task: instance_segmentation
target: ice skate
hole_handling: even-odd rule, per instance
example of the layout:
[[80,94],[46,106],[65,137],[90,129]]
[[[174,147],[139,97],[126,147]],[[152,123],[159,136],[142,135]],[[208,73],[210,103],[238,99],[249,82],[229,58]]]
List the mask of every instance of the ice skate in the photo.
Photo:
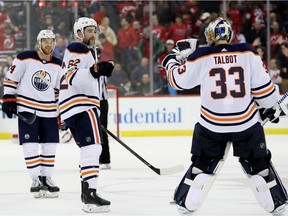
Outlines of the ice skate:
[[105,163],[100,165],[100,169],[103,170],[111,169],[111,167],[110,163]]
[[285,205],[287,204],[284,204],[275,209],[272,213],[273,216],[285,216]]
[[37,177],[32,179],[32,184],[30,190],[31,194],[32,192],[34,196],[34,198],[40,198],[42,196],[42,192],[41,190],[43,186],[42,181],[41,183],[40,177]]
[[110,201],[108,201],[98,196],[96,192],[96,189],[92,189],[88,188],[89,186],[90,185],[86,182],[81,182],[82,186],[82,190],[81,199],[84,204],[85,204],[82,209],[83,211],[88,213],[92,213],[97,212],[95,213],[102,212],[106,212],[110,211]]
[[58,186],[56,186],[54,182],[51,178],[52,177],[41,176],[40,179],[43,185],[42,188],[42,197],[47,198],[57,198],[59,196],[59,192],[60,190]]

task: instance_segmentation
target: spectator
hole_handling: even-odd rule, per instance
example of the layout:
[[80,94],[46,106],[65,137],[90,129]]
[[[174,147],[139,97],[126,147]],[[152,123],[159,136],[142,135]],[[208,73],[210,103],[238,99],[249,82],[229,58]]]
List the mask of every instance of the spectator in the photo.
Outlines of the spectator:
[[266,40],[267,36],[266,35],[266,31],[263,27],[263,24],[261,22],[255,21],[250,29],[245,34],[247,42],[248,43],[254,47],[261,45],[265,47],[266,45]]
[[165,57],[171,52],[174,47],[175,42],[171,39],[168,39],[165,43],[165,49],[158,59],[158,63],[159,73],[162,78],[162,79],[166,81],[164,86],[165,89],[166,87],[166,92],[164,89],[164,92],[171,94],[169,95],[173,95],[177,94],[177,91],[171,87],[170,83],[165,80],[167,80],[166,72],[164,68],[161,65],[162,62]]
[[135,60],[135,52],[137,49],[137,36],[135,31],[130,25],[130,23],[125,19],[127,18],[122,18],[121,21],[121,27],[118,31],[117,33],[118,43],[118,50],[117,50],[119,57],[120,55],[120,60],[123,67],[126,71],[131,70],[131,68],[134,68],[135,63],[137,60],[137,56]]
[[207,44],[206,39],[204,33],[205,30],[209,23],[210,23],[211,19],[211,14],[209,12],[205,12],[201,15],[200,19],[202,22],[202,24],[199,30],[198,41],[199,46],[206,46]]
[[41,28],[42,29],[48,29],[52,31],[54,31],[55,26],[54,25],[52,17],[52,14],[48,13],[49,14],[45,14],[44,17],[43,24]]
[[110,26],[110,19],[107,17],[103,17],[102,22],[101,20],[101,25],[99,26],[102,33],[104,33],[108,41],[114,46],[116,46],[118,42],[117,36],[116,35],[114,31]]
[[150,84],[151,80],[150,75],[147,70],[146,72],[143,73],[141,79],[140,84],[137,86],[136,91],[145,96],[147,96],[155,94],[163,94],[163,83],[157,82],[155,82],[156,78],[154,74],[154,82],[152,93],[150,88],[151,88]]
[[104,33],[100,33],[98,37],[100,42],[99,47],[101,51],[100,60],[101,61],[105,61],[114,60],[114,47],[107,39],[106,35]]
[[53,55],[62,60],[63,59],[66,47],[66,45],[64,39],[60,36],[59,36],[56,41],[56,45],[54,51],[53,50]]
[[[150,27],[147,27],[143,29],[143,36],[140,40],[138,44],[137,50],[138,52],[138,59],[142,59],[143,57],[150,58],[150,37],[151,31]],[[152,35],[153,41],[153,59],[156,63],[158,56],[163,52],[163,44],[157,37],[153,36]]]
[[11,24],[13,23],[4,23],[4,33],[0,35],[0,49],[1,51],[16,52],[16,37],[15,33],[16,33],[13,25]]
[[181,16],[179,15],[177,15],[175,19],[175,23],[171,24],[168,29],[167,38],[171,38],[173,41],[177,42],[179,40],[184,39],[188,37],[188,30],[186,25],[182,22],[183,20]]
[[144,72],[150,71],[149,70],[149,60],[145,57],[144,56],[141,60],[140,65],[139,65],[132,71],[131,76],[132,86],[135,90],[140,85],[142,76]]
[[143,36],[143,30],[141,26],[139,21],[135,20],[134,22],[133,20],[132,27],[134,30],[135,30],[137,38],[137,43],[138,45],[140,40]]
[[280,74],[282,78],[282,93],[286,93],[288,90],[288,49],[287,45],[282,45],[281,48],[281,53],[279,57],[281,67],[281,71]]
[[266,48],[263,46],[256,46],[255,48],[259,54],[263,63],[266,67],[267,68],[268,67],[266,57],[267,57],[266,54]]
[[153,28],[153,32],[152,30],[153,36],[154,36],[160,40],[160,41],[164,43],[166,40],[166,31],[165,27],[159,24],[158,16],[157,14],[153,14],[152,18]]
[[269,74],[271,79],[273,83],[278,85],[279,87],[280,92],[282,88],[281,89],[282,79],[280,75],[280,71],[277,60],[275,59],[271,59],[270,62],[270,67]]
[[150,77],[149,73],[146,72],[142,74],[141,80],[138,86],[137,87],[136,91],[137,89],[137,91],[145,96],[151,95],[150,88]]
[[276,54],[277,56],[276,48],[277,46],[287,42],[286,40],[287,40],[286,36],[280,29],[279,23],[277,21],[273,21],[275,22],[271,23],[271,27],[270,44],[270,48],[271,58],[275,58]]
[[126,72],[122,70],[121,64],[118,62],[116,62],[114,66],[114,70],[112,76],[108,78],[108,83],[109,85],[113,85],[119,87],[123,85],[126,80],[127,82],[128,78]]
[[131,81],[129,79],[125,79],[127,80],[124,80],[123,84],[119,87],[120,96],[127,96],[137,95],[141,94],[133,90]]

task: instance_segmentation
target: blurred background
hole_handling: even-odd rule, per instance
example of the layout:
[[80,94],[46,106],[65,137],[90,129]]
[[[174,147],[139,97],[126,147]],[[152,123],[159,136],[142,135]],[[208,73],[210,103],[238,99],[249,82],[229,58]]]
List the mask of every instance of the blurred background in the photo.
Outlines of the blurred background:
[[198,46],[206,46],[204,31],[209,22],[220,16],[224,17],[231,22],[234,33],[233,43],[240,43],[247,42],[258,51],[274,83],[278,84],[282,94],[288,90],[288,46],[286,33],[288,28],[288,1],[230,1],[226,0],[216,1],[198,1],[194,0],[178,1],[143,1],[139,0],[129,1],[104,1],[98,0],[76,1],[69,0],[63,1],[31,0],[33,1],[0,1],[0,99],[3,95],[3,80],[14,57],[20,52],[26,50],[37,49],[36,37],[41,29],[52,29],[57,36],[57,43],[53,54],[61,59],[68,44],[74,41],[73,30],[74,21],[79,17],[85,16],[94,18],[102,30],[97,39],[97,45],[102,51],[100,60],[114,60],[116,64],[113,75],[109,80],[109,84],[119,87],[120,96],[136,96],[191,94],[199,94],[199,88],[178,92],[171,89],[166,80],[165,72],[161,67],[161,62],[164,57],[173,48],[176,41],[185,38],[198,38]]

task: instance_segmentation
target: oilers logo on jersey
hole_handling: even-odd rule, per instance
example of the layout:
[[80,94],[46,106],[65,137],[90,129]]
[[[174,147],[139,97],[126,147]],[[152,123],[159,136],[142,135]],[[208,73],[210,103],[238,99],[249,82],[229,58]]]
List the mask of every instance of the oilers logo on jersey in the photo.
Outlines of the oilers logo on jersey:
[[40,71],[37,71],[33,74],[31,79],[33,87],[39,91],[46,91],[49,87],[44,81],[40,79],[40,78],[36,75],[40,73],[44,78],[50,82],[51,82],[51,78],[50,74],[46,71],[42,70],[38,70]]

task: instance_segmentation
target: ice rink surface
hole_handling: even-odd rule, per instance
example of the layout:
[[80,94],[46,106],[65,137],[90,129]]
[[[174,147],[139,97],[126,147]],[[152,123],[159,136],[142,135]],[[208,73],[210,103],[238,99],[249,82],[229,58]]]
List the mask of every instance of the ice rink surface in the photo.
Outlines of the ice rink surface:
[[[8,140],[0,140],[0,215],[88,215],[82,211],[82,204],[80,198],[80,183],[78,166],[79,156],[79,150],[75,143],[58,144],[55,169],[53,178],[60,188],[60,196],[56,199],[34,199],[30,192],[31,180],[25,167],[22,148]],[[98,191],[101,196],[111,201],[111,211],[107,213],[95,214],[98,215],[178,215],[176,207],[170,204],[174,190],[186,170],[173,175],[167,176],[159,176],[118,143],[110,139],[112,170],[101,170],[98,185]],[[220,174],[216,180],[201,209],[192,215],[222,216],[243,215],[260,216],[269,215],[258,204],[247,184],[247,178],[244,174],[237,159],[232,157],[232,148]],[[146,160],[156,167],[165,168],[179,164],[183,164],[186,169],[190,166],[190,155],[191,137],[145,137],[141,138],[123,138],[122,140]],[[268,148],[273,152],[272,160],[286,187],[288,187],[288,136],[282,135],[268,135],[267,140]],[[285,214],[288,215],[288,208]]]

